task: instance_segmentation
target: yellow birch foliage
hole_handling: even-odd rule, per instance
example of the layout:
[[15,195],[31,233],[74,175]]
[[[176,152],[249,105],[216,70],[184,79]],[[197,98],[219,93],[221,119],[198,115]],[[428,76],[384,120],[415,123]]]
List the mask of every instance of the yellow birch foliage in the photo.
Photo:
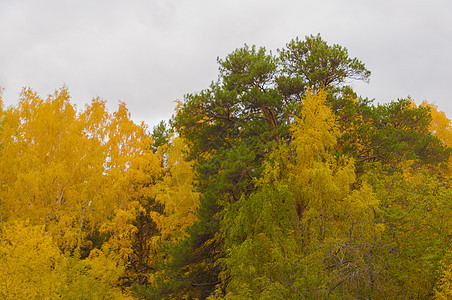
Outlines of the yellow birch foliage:
[[[85,220],[93,216],[86,212],[98,210],[105,215],[106,211],[102,211],[99,205],[101,201],[101,189],[105,188],[106,183],[102,175],[104,171],[102,164],[105,159],[101,141],[90,136],[91,134],[85,127],[83,116],[78,116],[75,107],[69,103],[70,96],[65,88],[43,101],[33,91],[26,89],[22,93],[18,107],[8,109],[4,116],[4,129],[1,133],[1,140],[4,147],[0,157],[0,168],[7,172],[2,172],[3,187],[0,191],[2,202],[2,215],[6,218],[29,219],[32,224],[41,224],[61,238],[60,243],[61,248],[72,248],[81,244],[82,230]],[[87,108],[84,114],[99,113],[94,111],[96,104],[95,100],[92,106]]]
[[164,205],[164,215],[155,214],[153,216],[157,223],[164,241],[173,241],[185,237],[186,228],[190,226],[197,220],[196,211],[199,204],[199,194],[194,189],[194,180],[195,174],[193,168],[192,163],[185,160],[188,144],[180,137],[175,137],[168,150],[167,161],[167,171],[162,181],[157,187],[156,201]]
[[[23,89],[18,105],[1,111],[0,150],[0,224],[5,228],[15,220],[21,221],[27,220],[29,228],[39,227],[53,241],[55,249],[70,253],[77,249],[84,251],[83,256],[88,256],[93,246],[87,237],[92,233],[102,228],[108,231],[109,242],[104,244],[115,257],[115,263],[109,254],[111,271],[117,274],[124,271],[118,264],[126,264],[131,248],[130,236],[133,232],[132,220],[141,209],[140,199],[153,196],[153,182],[161,170],[160,158],[152,152],[150,146],[152,142],[144,124],[138,125],[134,123],[124,103],[120,104],[118,110],[110,115],[106,108],[105,101],[96,98],[80,112],[70,101],[70,96],[66,88],[62,88],[44,100],[30,89]],[[103,264],[95,262],[105,260],[93,254],[80,262],[93,272]],[[96,275],[90,275],[88,285],[101,286],[102,279]],[[61,267],[61,275],[72,268],[67,264]],[[112,286],[112,281],[104,281],[106,286]],[[19,272],[16,276],[27,276]],[[8,247],[5,253],[13,250]],[[109,277],[118,279],[119,275]]]
[[429,127],[430,131],[435,135],[448,146],[452,146],[452,125],[451,121],[446,116],[444,112],[438,110],[437,105],[428,103],[427,101],[423,101],[421,106],[427,106],[430,108],[430,112],[432,117],[432,120]]
[[95,249],[88,258],[81,260],[79,255],[68,256],[62,254],[53,240],[51,235],[43,230],[42,226],[36,225],[31,225],[27,222],[12,221],[3,224],[1,229],[0,250],[0,299],[32,299],[124,299],[128,297],[114,288],[119,278],[123,273],[124,269],[115,253],[106,248],[101,250]]
[[[149,201],[155,197],[154,184],[162,172],[161,162],[159,156],[153,153],[151,147],[152,142],[151,137],[147,134],[145,125],[137,125],[132,121],[124,103],[121,103],[117,112],[113,113],[107,128],[109,134],[106,146],[107,158],[105,164],[105,176],[109,184],[109,188],[105,195],[112,201],[110,205],[114,210],[111,218],[101,226],[101,231],[107,233],[110,237],[107,244],[125,264],[129,264],[138,257],[142,257],[144,253],[136,253],[142,250],[146,252],[146,256],[158,249],[155,242],[156,238],[149,232],[139,232],[137,221],[140,216],[149,216],[150,212],[148,207]],[[128,270],[127,277],[146,276],[142,271],[138,274]],[[140,250],[134,249],[137,236],[143,237],[139,243],[145,243],[140,246]],[[147,257],[146,261],[153,263],[153,257]],[[148,267],[147,263],[140,262]],[[151,222],[150,217],[146,221]],[[145,266],[140,265],[140,269]]]
[[[365,274],[364,270],[368,269],[372,261],[367,259],[367,253],[371,251],[366,245],[366,241],[374,238],[380,234],[382,227],[374,222],[374,212],[379,204],[371,188],[364,182],[357,186],[353,160],[343,157],[337,157],[333,155],[336,145],[336,140],[339,133],[336,126],[333,113],[326,104],[326,93],[321,91],[317,93],[308,92],[306,96],[300,113],[301,117],[296,119],[292,127],[293,140],[292,145],[295,150],[295,163],[289,166],[289,172],[293,178],[297,215],[305,249],[311,249],[306,253],[314,262],[320,255],[330,271],[330,280],[328,294],[341,290],[344,294],[351,290],[372,290],[372,277],[378,274]],[[315,276],[321,274],[313,271],[311,279],[305,282],[312,284],[312,289],[317,291],[319,295],[324,293],[321,286],[315,286],[316,282]],[[319,267],[313,265],[308,268],[314,270]]]
[[119,209],[126,209],[131,201],[149,193],[149,189],[146,185],[149,177],[159,171],[160,165],[159,160],[149,148],[151,141],[146,132],[146,126],[134,124],[124,104],[120,104],[118,111],[111,115],[107,112],[104,101],[95,98],[82,113],[77,113],[76,107],[70,103],[70,97],[67,89],[63,88],[44,100],[30,89],[24,89],[17,108],[10,108],[3,112],[3,126],[0,137],[3,148],[0,154],[1,187],[0,192],[2,218],[12,218],[29,219],[32,224],[40,224],[53,234],[62,249],[71,249],[77,246],[84,246],[84,236],[88,231],[87,225],[93,228],[105,221]]
[[107,150],[107,159],[105,164],[108,181],[112,184],[109,189],[109,194],[113,199],[116,209],[123,209],[127,208],[127,200],[131,199],[137,200],[141,197],[148,197],[152,195],[152,190],[148,184],[152,176],[156,176],[161,172],[160,161],[150,147],[152,142],[151,137],[147,134],[145,125],[136,125],[131,119],[130,114],[126,108],[124,103],[121,103],[117,112],[113,113],[111,120],[107,128],[109,133],[108,140],[106,144]]
[[[134,299],[121,291],[117,284],[120,278],[124,273],[125,267],[115,252],[104,246],[102,250],[94,249],[87,258],[80,260],[80,256],[76,253],[72,256],[64,256],[61,260],[60,264],[56,271],[60,285],[58,291],[59,298],[64,299]],[[56,299],[57,297],[50,299]]]
[[[438,108],[436,105],[428,103],[427,101],[423,101],[421,106],[425,106],[429,107],[432,118],[429,128],[430,132],[440,139],[447,147],[452,147],[452,122],[446,116],[444,112],[438,110]],[[448,175],[452,177],[452,154],[449,158],[449,168]]]
[[61,257],[59,249],[52,243],[52,239],[49,234],[45,234],[41,226],[30,226],[25,222],[14,222],[8,226],[2,226],[1,230],[0,249],[0,299],[54,299],[58,290],[59,280],[58,275],[54,271],[58,266]]
[[[321,91],[316,94],[311,92],[306,95],[301,112],[301,118],[297,118],[292,128],[293,138],[292,144],[296,153],[296,162],[289,168],[294,177],[295,188],[297,192],[299,216],[304,218],[306,222],[316,222],[322,230],[314,235],[325,236],[326,229],[324,222],[328,220],[333,221],[340,216],[348,215],[351,220],[361,221],[365,223],[369,221],[368,216],[372,219],[372,215],[368,215],[372,207],[376,207],[377,201],[368,187],[364,184],[362,189],[352,191],[352,184],[356,182],[353,160],[342,157],[338,159],[332,155],[336,143],[336,139],[339,133],[336,126],[333,113],[326,104],[326,93]],[[339,224],[334,224],[334,228],[338,228]]]

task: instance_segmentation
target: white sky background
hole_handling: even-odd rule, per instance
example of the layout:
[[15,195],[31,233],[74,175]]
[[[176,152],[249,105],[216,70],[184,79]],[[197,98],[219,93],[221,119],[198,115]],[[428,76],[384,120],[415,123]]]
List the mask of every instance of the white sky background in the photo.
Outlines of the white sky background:
[[419,104],[425,99],[436,104],[452,119],[452,0],[313,0],[307,1],[273,0],[132,0],[122,1],[104,0],[100,1],[32,0],[0,0],[0,87],[4,88],[3,98],[7,105],[15,105],[23,86],[31,87],[44,98],[65,84],[69,89],[73,102],[81,109],[93,98],[98,96],[107,100],[110,111],[116,110],[118,101],[125,101],[136,122],[144,121],[151,128],[162,120],[168,120],[173,113],[176,99],[183,99],[183,95],[207,88],[218,76],[217,56],[222,58],[244,44],[262,46],[274,53],[292,39],[318,33],[330,44],[339,44],[347,48],[350,56],[359,58],[372,73],[369,84],[358,82],[351,83],[358,94],[381,103],[410,96]]

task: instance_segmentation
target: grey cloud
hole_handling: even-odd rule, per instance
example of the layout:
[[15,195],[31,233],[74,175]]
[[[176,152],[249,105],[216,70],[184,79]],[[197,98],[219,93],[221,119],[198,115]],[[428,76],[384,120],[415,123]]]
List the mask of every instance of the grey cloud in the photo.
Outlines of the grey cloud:
[[372,71],[370,84],[352,83],[361,95],[384,102],[411,95],[419,104],[424,98],[434,102],[452,118],[452,107],[446,90],[450,85],[452,38],[452,4],[446,0],[418,1],[362,1],[354,0],[340,1],[326,0],[322,1],[210,0],[183,1],[179,0],[129,1],[4,1],[0,2],[0,37],[3,46],[0,50],[0,86],[6,89],[3,96],[8,104],[14,104],[22,86],[29,86],[37,90],[44,97],[66,83],[74,100],[80,108],[92,98],[98,96],[108,100],[110,109],[115,109],[118,100],[125,101],[136,121],[144,121],[152,127],[159,121],[170,117],[173,112],[174,100],[183,98],[184,94],[198,91],[208,87],[211,81],[217,78],[216,58],[224,56],[244,44],[263,46],[272,51],[282,47],[292,38],[319,33],[330,43],[338,43],[348,48],[350,54],[362,60]]

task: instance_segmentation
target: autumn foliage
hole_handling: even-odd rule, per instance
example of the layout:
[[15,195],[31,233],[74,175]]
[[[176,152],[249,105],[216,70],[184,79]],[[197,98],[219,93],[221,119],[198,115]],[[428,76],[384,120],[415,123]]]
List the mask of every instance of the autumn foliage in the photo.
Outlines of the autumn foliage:
[[348,84],[348,80],[369,80],[370,72],[360,60],[349,57],[346,49],[338,45],[329,45],[318,35],[292,41],[274,56],[264,49],[244,46],[220,61],[219,79],[202,92],[185,95],[169,123],[162,122],[150,132],[145,124],[134,124],[124,102],[113,113],[107,110],[105,101],[96,97],[81,110],[72,104],[68,89],[64,87],[44,99],[28,88],[23,89],[17,105],[7,108],[2,105],[0,115],[0,299],[450,299],[452,295],[452,250],[451,246],[452,212],[452,123],[436,105],[426,102],[416,105],[412,99],[399,99],[383,105],[358,96]]

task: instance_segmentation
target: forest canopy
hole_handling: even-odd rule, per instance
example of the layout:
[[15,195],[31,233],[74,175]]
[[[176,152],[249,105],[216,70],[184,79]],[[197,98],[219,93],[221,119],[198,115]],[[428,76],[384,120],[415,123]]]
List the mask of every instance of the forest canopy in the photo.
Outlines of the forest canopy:
[[135,124],[124,102],[112,113],[107,110],[105,100],[95,98],[82,110],[76,109],[65,86],[44,99],[30,88],[24,88],[16,106],[0,109],[0,299],[402,299],[450,299],[452,295],[452,178],[452,123],[437,106],[426,101],[418,105],[409,97],[379,104],[357,94],[349,84],[353,80],[369,81],[371,73],[359,59],[350,57],[345,47],[329,44],[318,35],[292,40],[274,55],[262,47],[245,45],[219,60],[219,78],[203,91],[187,94],[178,104],[173,117],[163,121],[150,132],[145,124]]

